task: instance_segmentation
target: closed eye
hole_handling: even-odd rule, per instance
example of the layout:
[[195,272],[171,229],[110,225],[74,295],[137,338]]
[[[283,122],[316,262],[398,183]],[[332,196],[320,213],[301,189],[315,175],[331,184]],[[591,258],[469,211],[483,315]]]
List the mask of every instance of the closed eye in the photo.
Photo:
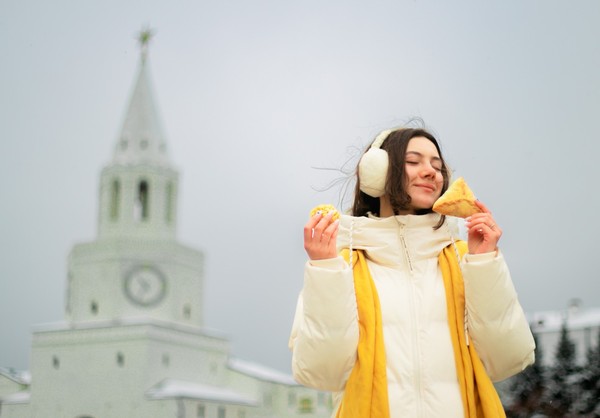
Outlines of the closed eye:
[[[442,167],[436,164],[431,164],[431,167],[438,172],[440,172],[442,171]],[[406,164],[413,165],[417,165],[421,163],[418,161],[406,161]]]

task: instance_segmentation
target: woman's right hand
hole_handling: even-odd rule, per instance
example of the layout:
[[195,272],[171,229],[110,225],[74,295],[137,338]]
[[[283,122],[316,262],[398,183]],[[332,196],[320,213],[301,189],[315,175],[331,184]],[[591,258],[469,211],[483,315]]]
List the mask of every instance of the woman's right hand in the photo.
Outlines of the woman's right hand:
[[317,260],[333,258],[337,257],[336,241],[339,225],[339,219],[332,222],[332,218],[336,211],[329,211],[324,217],[322,213],[317,213],[311,217],[304,227],[304,248],[311,260]]

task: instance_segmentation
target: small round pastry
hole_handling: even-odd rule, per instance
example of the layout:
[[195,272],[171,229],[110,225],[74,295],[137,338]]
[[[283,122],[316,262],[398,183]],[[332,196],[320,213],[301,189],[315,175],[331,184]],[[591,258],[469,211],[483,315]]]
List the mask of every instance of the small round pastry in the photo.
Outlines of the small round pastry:
[[338,212],[334,205],[329,204],[323,204],[315,207],[311,210],[310,214],[311,218],[313,216],[319,211],[325,216],[331,211],[335,211],[335,212],[332,217],[332,221],[339,219],[340,215],[339,210]]

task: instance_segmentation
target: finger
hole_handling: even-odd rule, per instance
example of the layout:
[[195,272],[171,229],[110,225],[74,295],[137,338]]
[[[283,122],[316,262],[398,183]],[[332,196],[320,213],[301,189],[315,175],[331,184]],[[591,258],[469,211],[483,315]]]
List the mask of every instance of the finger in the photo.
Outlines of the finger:
[[477,233],[481,234],[493,232],[496,227],[491,218],[487,217],[476,217],[468,218],[465,223],[466,229],[467,227],[469,233],[477,232]]
[[494,224],[490,225],[485,223],[479,226],[477,230],[482,239],[487,242],[494,243],[494,247],[499,240],[503,232]]
[[481,209],[483,213],[491,213],[491,212],[484,203],[478,200],[475,200],[475,204]]
[[494,219],[491,214],[492,213],[487,212],[483,212],[481,213],[477,213],[465,218],[465,224],[467,225],[471,224],[474,225],[480,223],[484,223],[488,225],[488,226],[495,225],[496,225],[496,223]]
[[313,236],[310,240],[306,241],[304,247],[311,260],[316,260],[320,259],[333,258],[337,255],[336,240],[339,227],[339,220],[332,223],[324,230],[322,232],[316,229],[315,228]]
[[314,228],[323,217],[322,213],[320,211],[316,213],[314,214],[316,215],[311,216],[305,226],[305,227]]
[[478,218],[474,221],[474,225],[478,225],[481,229],[483,226],[484,230],[488,230],[494,233],[499,233],[497,232],[501,231],[499,226],[496,223],[493,217],[492,217],[488,214],[484,214],[486,215]]
[[336,241],[337,239],[338,234],[339,230],[339,220],[336,220],[335,223],[336,224],[331,237],[331,241]]
[[321,242],[329,242],[330,240],[334,240],[337,236],[337,232],[339,228],[339,221],[337,220],[333,222],[322,232],[321,237],[321,239],[320,237]]
[[331,211],[329,211],[324,217],[323,215],[322,221],[326,221],[331,222],[331,220],[333,217],[337,212],[338,211],[333,210]]
[[332,226],[331,224],[332,228],[331,234],[327,243],[327,258],[334,258],[337,254],[337,237],[339,229],[339,222],[337,219]]
[[490,228],[490,230],[494,232],[494,233],[501,234],[501,230],[499,226],[497,225],[493,219],[491,219],[489,223],[485,224]]
[[315,235],[319,237],[332,222],[331,222],[334,212],[330,212],[323,216],[322,216],[314,227]]
[[313,238],[314,234],[314,229],[317,224],[321,219],[322,217],[322,213],[318,213],[309,218],[308,222],[305,224],[304,229],[304,241],[307,242],[311,240]]

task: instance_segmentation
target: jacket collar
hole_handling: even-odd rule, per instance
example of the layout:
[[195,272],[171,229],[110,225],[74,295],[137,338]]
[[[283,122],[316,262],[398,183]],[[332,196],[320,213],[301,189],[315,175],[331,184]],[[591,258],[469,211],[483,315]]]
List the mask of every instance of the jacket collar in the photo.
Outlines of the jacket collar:
[[340,219],[340,227],[337,240],[338,249],[349,248],[351,243],[353,249],[359,249],[364,250],[368,258],[380,264],[393,266],[404,265],[408,262],[415,263],[421,260],[438,256],[442,249],[451,243],[451,234],[456,235],[455,221],[449,222],[448,217],[442,227],[436,230],[434,226],[440,221],[440,215],[433,213],[424,215],[403,215],[381,218],[372,215],[357,217],[342,215]]

